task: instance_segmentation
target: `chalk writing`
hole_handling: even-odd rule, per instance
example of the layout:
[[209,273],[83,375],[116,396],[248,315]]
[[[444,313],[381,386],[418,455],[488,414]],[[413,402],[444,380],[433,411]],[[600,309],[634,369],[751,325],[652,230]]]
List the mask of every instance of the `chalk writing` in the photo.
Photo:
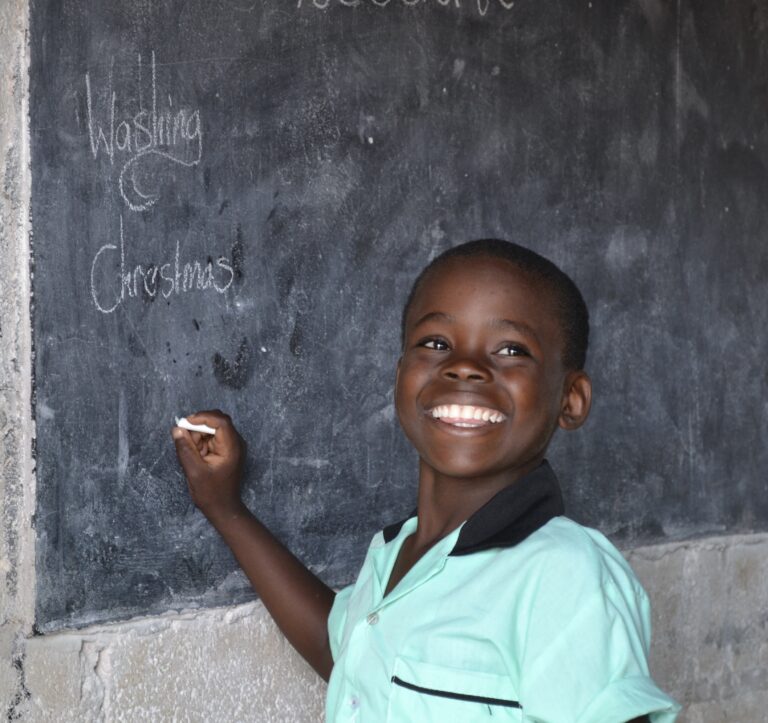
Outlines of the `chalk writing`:
[[297,7],[312,7],[323,10],[334,4],[349,7],[355,7],[367,4],[372,4],[379,7],[385,7],[389,5],[397,5],[412,6],[432,4],[459,9],[466,7],[476,8],[480,16],[485,16],[492,6],[511,11],[515,4],[515,0],[297,0]]
[[[109,73],[108,91],[97,95],[100,99],[107,98],[106,107],[94,109],[90,72],[85,74],[88,128],[90,148],[94,160],[98,159],[100,153],[106,153],[112,165],[117,163],[120,170],[118,180],[120,195],[131,210],[142,211],[152,207],[160,198],[160,192],[141,188],[140,173],[152,156],[180,166],[193,167],[200,163],[203,151],[203,135],[200,109],[185,107],[175,107],[171,93],[158,93],[156,59],[153,51],[151,57],[151,108],[142,108],[140,87],[138,103],[134,97],[121,98],[113,87],[113,72]],[[139,86],[141,86],[141,55],[138,59]],[[167,100],[167,105],[158,106],[158,95]]]
[[204,261],[193,259],[181,260],[180,245],[176,240],[174,257],[155,263],[129,265],[126,260],[126,248],[122,217],[120,218],[119,243],[108,243],[101,246],[95,255],[91,264],[90,283],[91,296],[98,311],[108,315],[131,299],[142,299],[151,301],[160,296],[166,299],[187,293],[211,291],[224,294],[234,282],[235,274],[233,262],[222,255],[216,259],[208,258]]

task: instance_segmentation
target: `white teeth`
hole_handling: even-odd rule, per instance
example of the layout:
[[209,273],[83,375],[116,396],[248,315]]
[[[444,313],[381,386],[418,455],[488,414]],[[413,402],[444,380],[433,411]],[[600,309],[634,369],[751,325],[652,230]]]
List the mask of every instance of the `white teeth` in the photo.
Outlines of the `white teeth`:
[[506,419],[505,415],[497,410],[471,405],[446,404],[434,407],[430,412],[432,417],[436,419],[447,418],[461,421],[453,422],[458,426],[474,426],[463,421],[483,421],[493,423],[499,423]]

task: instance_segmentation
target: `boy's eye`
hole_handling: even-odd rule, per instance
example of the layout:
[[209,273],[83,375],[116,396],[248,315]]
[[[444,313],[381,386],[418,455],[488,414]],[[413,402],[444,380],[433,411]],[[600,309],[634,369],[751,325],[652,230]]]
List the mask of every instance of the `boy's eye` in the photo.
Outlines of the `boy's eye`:
[[431,338],[420,342],[420,346],[430,349],[441,351],[445,351],[449,349],[447,342],[441,339],[437,338]]
[[514,343],[506,344],[502,347],[501,347],[497,353],[502,356],[529,356],[529,352],[524,346]]

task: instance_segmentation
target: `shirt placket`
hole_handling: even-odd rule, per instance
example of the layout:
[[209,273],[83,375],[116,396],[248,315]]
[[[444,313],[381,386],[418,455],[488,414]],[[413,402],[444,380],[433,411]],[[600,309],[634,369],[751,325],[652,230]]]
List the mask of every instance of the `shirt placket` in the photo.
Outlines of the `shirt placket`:
[[[388,634],[389,623],[388,616],[409,616],[407,603],[410,595],[433,578],[441,573],[447,562],[448,554],[453,547],[455,535],[451,535],[426,553],[387,596],[383,595],[398,552],[393,552],[391,556],[383,557],[373,563],[374,573],[372,581],[372,603],[365,615],[356,625],[351,642],[354,653],[348,656],[347,665],[357,672],[362,672],[366,663],[366,652],[375,647],[374,636]],[[374,722],[377,718],[364,710],[356,689],[358,685],[353,685],[345,696],[349,721]],[[382,683],[389,687],[389,675]]]

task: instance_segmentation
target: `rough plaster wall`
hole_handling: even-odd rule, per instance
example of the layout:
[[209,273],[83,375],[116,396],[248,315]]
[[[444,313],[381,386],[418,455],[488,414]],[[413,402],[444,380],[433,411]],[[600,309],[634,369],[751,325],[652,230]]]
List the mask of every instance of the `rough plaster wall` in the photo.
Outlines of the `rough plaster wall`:
[[87,721],[321,721],[326,684],[290,649],[259,603],[234,608],[166,616],[88,630],[34,638],[27,643],[27,684],[33,695],[26,711],[29,720],[57,723]]
[[[33,721],[221,721],[308,722],[321,720],[325,686],[286,644],[259,603],[232,608],[178,614],[29,639],[25,646],[26,685],[31,697],[25,704],[23,719]],[[650,665],[657,681],[686,706],[680,719],[681,723],[761,722],[768,707],[768,534],[711,539],[634,549],[626,554],[649,592],[654,606],[654,643]]]
[[648,591],[653,603],[654,637],[652,668],[655,677],[686,707],[680,720],[690,723],[718,723],[722,721],[758,723],[768,719],[768,534],[704,539],[693,542],[638,548],[628,553],[627,557]]
[[[31,456],[33,429],[30,404],[31,376],[31,336],[29,318],[29,185],[27,129],[27,0],[0,0],[0,719],[34,721],[320,721],[325,686],[286,645],[260,604],[186,613],[40,637],[31,636],[34,573],[32,520],[34,475]],[[690,723],[765,721],[768,708],[768,535],[752,535],[642,548],[627,553],[654,601],[655,632],[651,667],[658,681],[687,706],[680,720]]]
[[33,497],[31,447],[32,426],[30,420],[31,361],[29,307],[28,241],[29,173],[27,134],[27,54],[26,43],[27,9],[25,0],[1,0],[0,8],[0,715],[11,721],[20,713],[28,694],[24,671],[24,638],[30,632],[32,603],[32,543],[30,524]]

